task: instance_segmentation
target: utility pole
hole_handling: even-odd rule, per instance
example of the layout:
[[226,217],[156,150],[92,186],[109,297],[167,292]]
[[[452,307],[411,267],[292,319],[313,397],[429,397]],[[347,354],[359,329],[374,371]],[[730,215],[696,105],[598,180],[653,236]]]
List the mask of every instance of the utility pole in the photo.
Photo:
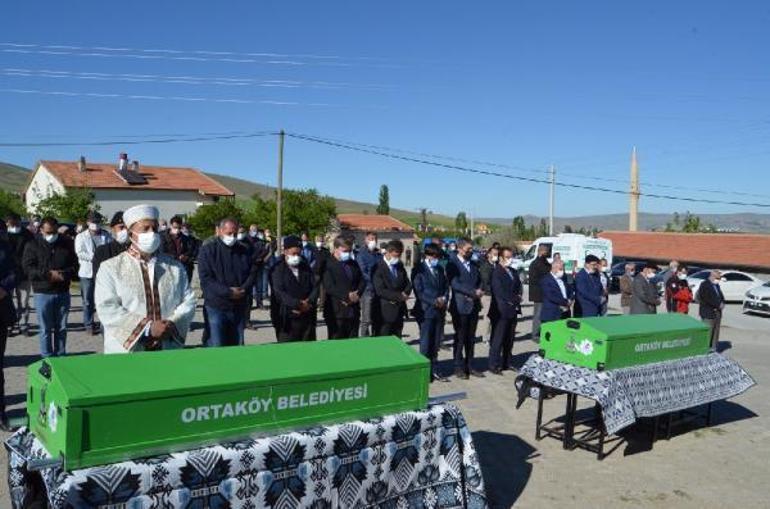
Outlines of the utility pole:
[[630,198],[629,209],[629,231],[637,231],[638,227],[638,212],[640,192],[639,179],[639,172],[636,148],[634,145],[632,152],[630,175],[630,190],[629,194]]
[[474,213],[475,212],[471,211],[470,216],[470,236],[471,240],[473,240],[475,232],[475,226]]
[[276,242],[278,253],[282,252],[282,192],[283,170],[284,145],[285,133],[283,128],[279,133],[279,150],[278,159],[277,182],[276,207],[277,220],[276,229]]
[[554,209],[555,187],[555,166],[552,164],[550,167],[550,171],[549,208],[549,236],[554,236]]

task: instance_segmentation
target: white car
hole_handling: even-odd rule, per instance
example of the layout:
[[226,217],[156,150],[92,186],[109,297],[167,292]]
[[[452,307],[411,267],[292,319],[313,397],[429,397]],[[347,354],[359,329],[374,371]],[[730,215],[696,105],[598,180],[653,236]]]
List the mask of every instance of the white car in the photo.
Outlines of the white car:
[[[726,270],[721,271],[722,277],[720,287],[726,301],[735,301],[739,302],[743,301],[747,291],[764,283],[765,282],[747,273],[733,270]],[[711,270],[703,270],[693,274],[687,278],[688,283],[692,291],[694,296],[696,296],[701,283],[709,277]]]
[[743,313],[750,312],[764,314],[770,316],[770,282],[767,282],[762,285],[754,288],[746,292],[744,301],[743,302]]

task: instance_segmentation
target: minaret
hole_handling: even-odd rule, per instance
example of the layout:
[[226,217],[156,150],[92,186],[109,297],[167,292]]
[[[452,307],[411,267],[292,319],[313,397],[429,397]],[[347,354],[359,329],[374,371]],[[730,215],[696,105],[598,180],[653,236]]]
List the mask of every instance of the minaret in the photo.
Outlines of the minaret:
[[637,231],[638,227],[638,208],[640,192],[639,185],[639,176],[636,152],[636,147],[633,147],[631,162],[630,177],[630,187],[629,194],[630,198],[629,217],[629,231]]

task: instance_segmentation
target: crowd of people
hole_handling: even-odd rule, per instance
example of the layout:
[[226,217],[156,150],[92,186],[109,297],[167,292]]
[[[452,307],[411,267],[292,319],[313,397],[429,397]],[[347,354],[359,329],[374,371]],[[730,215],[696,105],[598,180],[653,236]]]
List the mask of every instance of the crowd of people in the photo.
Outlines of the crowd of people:
[[[419,351],[431,361],[431,381],[446,381],[451,373],[439,369],[438,353],[443,344],[447,313],[453,327],[452,362],[454,376],[463,379],[486,376],[474,362],[479,319],[488,321],[483,335],[489,342],[488,371],[496,376],[513,369],[512,354],[516,330],[522,311],[523,284],[520,278],[521,263],[513,247],[495,244],[480,257],[470,239],[461,238],[446,245],[436,236],[429,241],[409,274],[402,260],[405,245],[395,239],[380,246],[376,232],[366,232],[364,244],[357,249],[352,234],[340,234],[328,244],[321,234],[312,239],[305,232],[284,237],[280,245],[268,230],[253,224],[247,227],[231,217],[220,220],[206,240],[200,240],[181,216],[161,220],[157,207],[138,205],[112,216],[108,229],[102,226],[102,216],[93,212],[72,234],[54,219],[46,216],[23,227],[19,215],[8,215],[0,241],[0,352],[4,356],[7,334],[30,334],[30,300],[34,300],[42,357],[65,355],[72,282],[78,279],[83,306],[83,329],[94,335],[102,334],[105,354],[177,348],[184,346],[199,301],[192,288],[193,274],[197,265],[204,323],[203,344],[206,348],[244,344],[244,330],[255,326],[250,317],[253,308],[262,308],[269,297],[270,320],[278,342],[315,340],[319,313],[323,318],[329,340],[371,336],[402,335],[405,320],[411,316],[419,323]],[[532,340],[539,341],[541,323],[571,317],[601,316],[606,314],[610,284],[606,261],[589,254],[581,271],[567,276],[558,252],[549,262],[548,250],[542,246],[529,268],[529,298],[533,305]],[[629,314],[654,314],[661,302],[653,280],[658,266],[647,264],[639,271],[629,263],[620,281],[622,310]],[[720,274],[715,270],[697,291],[701,317],[712,327],[712,347],[717,344],[724,299],[719,288]],[[687,269],[672,262],[664,287],[667,311],[687,314],[694,297],[686,281]]]

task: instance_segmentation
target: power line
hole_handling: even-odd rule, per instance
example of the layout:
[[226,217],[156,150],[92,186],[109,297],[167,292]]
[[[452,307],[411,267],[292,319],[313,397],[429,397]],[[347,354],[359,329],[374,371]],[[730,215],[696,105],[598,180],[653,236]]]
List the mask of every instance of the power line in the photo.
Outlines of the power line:
[[267,136],[276,135],[276,132],[268,131],[261,131],[252,133],[215,136],[181,137],[137,140],[117,140],[94,142],[41,142],[19,143],[0,143],[0,147],[56,147],[79,146],[119,146],[130,145],[153,144],[160,144],[225,140],[253,138]]
[[[316,137],[297,133],[287,133],[287,136],[302,140],[334,147],[415,163],[429,165],[446,169],[469,173],[498,177],[541,184],[550,184],[550,180],[545,178],[527,177],[461,166],[422,159],[360,147]],[[770,208],[770,204],[694,198],[653,193],[638,193],[642,196],[653,198],[698,203],[732,205]],[[558,181],[553,184],[561,187],[625,195],[629,194],[625,190],[583,185]]]

